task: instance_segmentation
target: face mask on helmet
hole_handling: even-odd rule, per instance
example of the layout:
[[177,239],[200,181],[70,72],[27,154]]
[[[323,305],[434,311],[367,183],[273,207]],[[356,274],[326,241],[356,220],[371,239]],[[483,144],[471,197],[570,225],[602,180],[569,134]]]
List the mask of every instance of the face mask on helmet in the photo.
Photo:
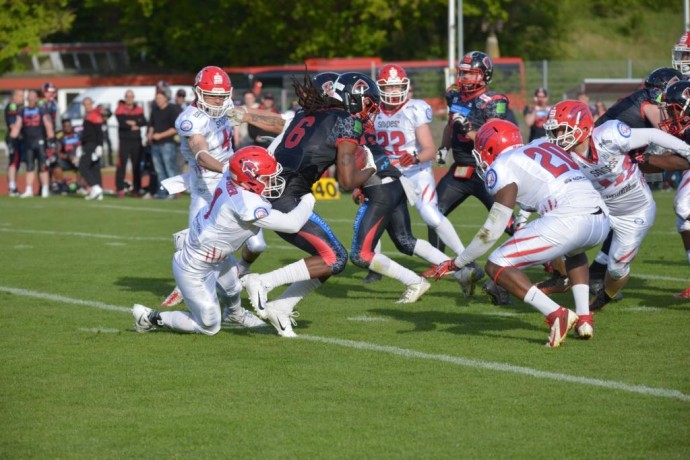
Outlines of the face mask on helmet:
[[580,101],[570,100],[560,102],[553,106],[545,123],[544,126],[548,140],[567,151],[574,147],[575,145],[585,141],[591,133],[593,128],[593,120],[588,106]]
[[500,154],[510,149],[523,145],[523,139],[519,127],[508,121],[499,119],[494,119],[489,121],[480,127],[475,138],[475,147],[472,152],[474,158],[477,165],[477,173],[484,181],[486,172]]
[[680,135],[684,133],[690,125],[690,81],[679,81],[669,86],[664,95],[663,109],[662,114],[663,118],[659,125],[660,128],[666,132],[673,135]]
[[233,107],[232,96],[232,86],[229,77],[220,67],[209,66],[202,69],[197,75],[195,80],[194,89],[197,98],[196,103],[197,107],[207,113],[210,117],[215,118],[223,116],[229,108]]
[[235,184],[240,187],[267,198],[277,198],[282,195],[285,185],[285,180],[278,175],[282,172],[282,166],[270,154],[265,148],[257,146],[248,146],[237,151],[230,160],[230,177]]
[[481,91],[491,82],[493,71],[493,64],[489,56],[482,52],[474,51],[465,55],[457,67],[457,72],[456,83],[462,94],[467,97],[475,94]]
[[690,75],[690,33],[685,31],[681,36],[678,42],[672,50],[672,66],[686,77]]
[[396,107],[401,105],[407,100],[410,86],[410,81],[402,67],[394,64],[388,64],[383,66],[379,72],[376,83],[379,90],[382,103],[387,105]]
[[364,74],[353,72],[348,72],[340,75],[334,84],[334,98],[342,102],[346,110],[350,113],[365,121],[374,116],[379,111],[380,96],[379,91],[373,80]]

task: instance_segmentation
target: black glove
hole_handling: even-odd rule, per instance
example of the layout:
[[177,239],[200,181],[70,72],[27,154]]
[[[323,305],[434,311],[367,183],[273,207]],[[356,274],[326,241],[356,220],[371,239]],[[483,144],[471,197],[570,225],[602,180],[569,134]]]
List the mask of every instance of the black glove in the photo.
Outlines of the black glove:
[[454,114],[452,118],[454,125],[458,127],[458,131],[462,136],[466,137],[468,132],[472,131],[472,124],[468,118],[460,114]]

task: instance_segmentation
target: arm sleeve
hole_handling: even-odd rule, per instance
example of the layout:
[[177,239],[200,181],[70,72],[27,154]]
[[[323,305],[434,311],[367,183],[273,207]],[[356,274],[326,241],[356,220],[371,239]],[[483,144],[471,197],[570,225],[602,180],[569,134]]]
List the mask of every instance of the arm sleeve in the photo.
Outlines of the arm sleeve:
[[638,128],[631,130],[631,135],[629,145],[631,150],[646,146],[652,144],[663,148],[669,150],[686,158],[690,158],[690,146],[683,141],[673,136],[658,129],[652,128]]
[[253,225],[278,232],[287,233],[297,233],[306,223],[311,215],[315,201],[314,196],[310,194],[302,198],[298,206],[287,214],[272,208],[268,215],[255,221]]
[[455,264],[459,267],[464,266],[486,253],[501,236],[512,215],[512,209],[509,208],[495,201],[486,220],[482,227],[462,253],[455,259]]

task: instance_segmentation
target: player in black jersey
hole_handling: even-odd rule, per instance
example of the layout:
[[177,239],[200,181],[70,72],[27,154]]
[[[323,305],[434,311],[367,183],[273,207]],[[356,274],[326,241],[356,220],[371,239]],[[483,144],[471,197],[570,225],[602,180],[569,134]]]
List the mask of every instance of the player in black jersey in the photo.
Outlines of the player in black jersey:
[[[387,153],[377,142],[377,135],[371,118],[357,115],[364,127],[364,134],[361,139],[363,146],[371,151],[378,170],[362,185],[363,203],[359,209],[354,224],[354,235],[350,256],[353,263],[358,266],[393,278],[406,285],[406,289],[398,303],[411,303],[417,301],[431,286],[425,278],[402,266],[383,254],[375,251],[376,246],[384,231],[387,231],[398,250],[407,255],[417,255],[437,265],[449,258],[426,241],[415,238],[412,233],[407,201],[414,202],[414,187],[395,166],[391,165]],[[360,74],[348,74],[340,75],[338,83],[342,87],[336,87],[336,93],[346,96],[350,88],[365,80],[368,87],[367,94],[378,103],[379,97],[378,88],[370,78],[364,79]],[[409,188],[402,185],[406,179],[409,183]],[[406,197],[406,191],[410,192],[410,197]]]
[[7,174],[8,184],[8,191],[10,196],[15,197],[20,196],[17,188],[16,177],[22,157],[22,145],[20,137],[12,139],[10,136],[11,129],[17,118],[20,111],[23,107],[24,103],[24,94],[23,90],[14,90],[12,94],[12,98],[10,102],[6,104],[4,116],[7,127],[6,143],[8,151],[8,170]]
[[[360,169],[356,164],[355,157],[363,131],[362,123],[352,115],[354,111],[366,113],[377,109],[376,101],[364,95],[365,86],[353,86],[352,91],[339,100],[328,95],[305,76],[303,84],[293,78],[294,86],[302,110],[298,111],[283,135],[282,140],[274,152],[275,157],[283,167],[281,175],[287,184],[282,196],[272,202],[272,207],[284,213],[296,208],[301,196],[311,192],[311,187],[331,165],[336,164],[338,181],[341,188],[347,191],[360,186],[377,170],[370,156],[364,168]],[[348,255],[347,251],[324,220],[314,212],[308,223],[296,234],[279,234],[283,239],[310,254],[311,256],[268,273],[247,275],[242,279],[250,300],[260,317],[268,319],[282,337],[295,337],[291,326],[293,310],[298,301],[331,276],[340,273],[345,267]],[[268,302],[267,295],[274,287],[290,284],[284,293],[272,302]]]
[[29,91],[27,98],[27,106],[20,110],[10,132],[10,141],[14,143],[21,133],[25,151],[25,159],[27,167],[26,182],[26,189],[21,198],[34,197],[33,184],[35,177],[35,169],[39,170],[39,179],[41,186],[41,196],[45,198],[49,197],[48,169],[46,163],[46,142],[55,143],[54,127],[49,114],[38,106],[38,95],[36,91]]

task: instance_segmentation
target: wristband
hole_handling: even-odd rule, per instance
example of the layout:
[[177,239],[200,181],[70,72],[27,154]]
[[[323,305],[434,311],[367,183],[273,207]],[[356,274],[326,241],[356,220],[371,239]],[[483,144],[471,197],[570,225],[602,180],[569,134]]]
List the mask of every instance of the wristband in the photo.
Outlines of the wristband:
[[202,150],[204,149],[200,150],[196,153],[194,158],[196,162],[198,162],[198,158],[201,153],[205,153],[208,154],[210,153],[206,150]]

